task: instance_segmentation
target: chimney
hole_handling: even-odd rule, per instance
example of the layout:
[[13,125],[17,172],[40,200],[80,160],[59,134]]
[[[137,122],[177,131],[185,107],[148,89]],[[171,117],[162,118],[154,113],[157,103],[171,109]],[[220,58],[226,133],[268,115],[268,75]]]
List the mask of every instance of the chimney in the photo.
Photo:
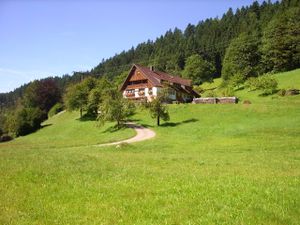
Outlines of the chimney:
[[154,66],[150,66],[150,70],[153,71],[154,71]]

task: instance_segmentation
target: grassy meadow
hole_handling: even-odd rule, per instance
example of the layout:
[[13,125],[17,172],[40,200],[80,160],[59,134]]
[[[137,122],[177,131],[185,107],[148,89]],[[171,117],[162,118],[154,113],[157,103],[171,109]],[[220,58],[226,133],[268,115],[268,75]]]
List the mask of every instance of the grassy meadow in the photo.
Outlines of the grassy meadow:
[[[104,127],[96,127],[94,121],[78,121],[79,114],[66,112],[56,116],[47,121],[44,128],[29,136],[18,138],[11,142],[0,144],[0,224],[134,224],[138,225],[165,224],[300,224],[300,96],[278,96],[258,97],[258,93],[241,90],[236,93],[242,99],[251,99],[252,105],[201,105],[185,104],[169,106],[171,120],[160,127],[155,127],[155,120],[151,119],[147,111],[140,109],[132,119],[154,130],[157,134],[155,138],[147,141],[115,147],[95,147],[94,144],[124,139],[134,135],[134,131],[127,129],[112,132],[109,128],[114,124],[108,124]],[[290,72],[276,75],[280,88],[300,88],[300,69]]]

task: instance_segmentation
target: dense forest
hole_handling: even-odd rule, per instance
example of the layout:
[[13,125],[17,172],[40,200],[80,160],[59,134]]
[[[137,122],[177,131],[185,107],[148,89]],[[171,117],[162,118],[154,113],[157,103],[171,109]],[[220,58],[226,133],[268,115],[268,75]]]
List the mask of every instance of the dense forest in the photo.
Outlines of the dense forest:
[[[266,73],[285,71],[300,67],[300,0],[284,0],[279,2],[264,1],[261,5],[255,1],[252,5],[240,8],[234,12],[231,8],[220,18],[211,18],[194,25],[189,23],[183,31],[177,28],[168,31],[155,40],[149,40],[129,49],[101,62],[95,67],[89,71],[83,72],[76,72],[72,75],[65,75],[61,77],[48,78],[26,84],[9,93],[0,94],[1,113],[0,118],[0,127],[4,111],[24,104],[28,107],[33,107],[25,101],[27,94],[38,81],[40,85],[54,85],[57,92],[56,101],[61,103],[64,92],[69,85],[77,83],[87,77],[92,77],[96,78],[103,77],[113,82],[116,86],[123,80],[133,63],[141,64],[147,66],[153,66],[157,69],[192,79],[196,86],[205,81],[209,81],[217,77],[222,77],[225,82],[234,79],[246,80],[250,77],[256,77]],[[40,107],[41,111],[48,110],[56,103],[50,104],[46,108]],[[42,91],[38,87],[36,90]]]

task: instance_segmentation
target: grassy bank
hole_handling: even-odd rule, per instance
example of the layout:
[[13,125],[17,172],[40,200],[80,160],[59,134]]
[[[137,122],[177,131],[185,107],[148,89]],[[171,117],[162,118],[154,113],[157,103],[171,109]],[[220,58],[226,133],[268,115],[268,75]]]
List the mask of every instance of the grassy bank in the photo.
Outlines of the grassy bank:
[[111,133],[107,130],[112,124],[102,128],[95,127],[93,122],[83,122],[75,120],[79,115],[64,113],[46,122],[51,125],[46,127],[34,134],[0,145],[0,224],[170,224],[299,224],[300,217],[300,96],[279,97],[275,96],[259,97],[253,92],[242,90],[240,94],[244,94],[254,102],[249,105],[170,105],[171,120],[160,127],[155,127],[155,120],[151,119],[147,111],[141,110],[132,118],[138,122],[153,129],[157,134],[154,139],[120,147],[90,147],[86,145],[125,138],[133,135],[133,131],[125,130]]

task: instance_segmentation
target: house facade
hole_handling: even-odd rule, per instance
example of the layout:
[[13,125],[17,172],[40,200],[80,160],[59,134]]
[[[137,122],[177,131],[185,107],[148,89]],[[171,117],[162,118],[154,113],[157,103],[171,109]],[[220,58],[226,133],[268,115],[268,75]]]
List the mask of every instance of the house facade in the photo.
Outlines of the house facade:
[[152,101],[158,94],[163,88],[168,88],[168,97],[170,101],[187,102],[191,102],[195,97],[199,97],[199,94],[193,90],[191,80],[180,78],[182,77],[175,76],[159,71],[154,70],[152,66],[149,68],[134,64],[131,69],[126,79],[122,85],[121,88],[124,98],[132,99],[133,100]]

